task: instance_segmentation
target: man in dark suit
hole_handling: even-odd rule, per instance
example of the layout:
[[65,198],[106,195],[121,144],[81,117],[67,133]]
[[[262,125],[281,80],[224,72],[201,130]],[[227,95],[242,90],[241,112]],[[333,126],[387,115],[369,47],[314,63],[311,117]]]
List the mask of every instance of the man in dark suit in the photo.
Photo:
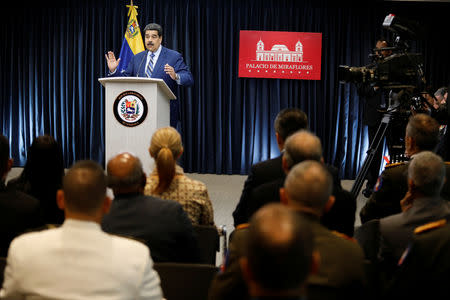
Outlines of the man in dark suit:
[[[322,163],[310,160],[301,162],[293,167],[288,174],[284,184],[284,188],[281,193],[282,202],[305,219],[311,227],[314,235],[314,249],[319,253],[320,259],[318,272],[309,276],[306,280],[307,284],[308,298],[315,299],[320,295],[327,299],[362,299],[365,283],[363,251],[358,244],[333,233],[320,223],[320,216],[333,205],[334,198],[331,194],[332,188],[332,178]],[[240,226],[231,238],[229,257],[224,272],[216,276],[211,285],[208,299],[214,300],[227,299],[244,299],[248,297],[241,271],[238,266],[247,242],[248,227]]]
[[[353,236],[356,206],[356,199],[352,196],[350,192],[343,190],[336,168],[327,164],[326,167],[332,176],[333,182],[333,189],[332,194],[336,199],[332,208],[322,216],[322,223],[328,228],[345,234],[349,236]],[[313,160],[323,163],[322,146],[319,138],[312,133],[306,130],[301,130],[287,137],[285,144],[284,151],[282,157],[282,166],[286,175],[294,165],[305,160]],[[285,178],[284,176],[273,181],[262,184],[251,191],[249,198],[249,205],[248,214],[250,216],[260,208],[266,204],[272,202],[280,202],[280,195],[279,190],[283,187]]]
[[[166,48],[161,45],[163,36],[162,31],[162,27],[158,24],[152,23],[145,26],[144,31],[144,39],[146,50],[134,55],[127,67],[124,73],[116,72],[120,59],[116,60],[114,53],[110,51],[105,55],[110,73],[109,76],[145,77],[156,78],[162,78],[175,95],[177,95],[177,85],[190,86],[194,83],[192,74],[184,61],[182,56],[179,52]],[[178,117],[178,105],[177,101],[171,101],[171,126],[176,128]]]
[[[40,214],[40,206],[38,200],[26,194],[11,188],[6,188],[5,183],[7,175],[11,169],[13,162],[9,155],[9,143],[6,137],[0,134],[0,256],[6,257],[10,243],[17,236],[28,230],[31,230],[40,226],[44,225],[43,220]],[[56,203],[56,195],[54,200]]]
[[[375,187],[374,192],[361,210],[360,214],[361,222],[364,223],[370,220],[381,218],[401,212],[400,201],[408,190],[407,173],[409,163],[402,162],[388,165],[380,176]],[[411,117],[407,125],[406,130],[405,144],[406,154],[412,161],[416,155],[423,151],[434,151],[438,142],[439,130],[439,125],[435,119],[425,114],[418,114]],[[445,199],[450,200],[450,186],[449,175],[446,175],[447,178],[441,192],[441,196]],[[450,173],[450,165],[446,165],[447,174]]]
[[121,153],[110,160],[107,166],[108,184],[113,190],[115,196],[109,213],[103,217],[102,229],[106,232],[134,238],[143,242],[149,247],[153,262],[178,262],[193,263],[199,261],[199,249],[192,225],[187,215],[180,204],[174,201],[161,199],[143,194],[146,181],[146,177],[139,159],[128,153]]
[[[240,199],[233,213],[234,226],[247,222],[250,216],[249,209],[249,198],[251,193],[254,189],[262,184],[276,180],[285,178],[285,173],[282,167],[282,154],[281,156],[258,163],[252,166],[246,179]],[[287,108],[279,112],[274,122],[275,134],[279,150],[283,153],[285,140],[292,134],[297,131],[308,127],[308,122],[306,114],[298,108]]]

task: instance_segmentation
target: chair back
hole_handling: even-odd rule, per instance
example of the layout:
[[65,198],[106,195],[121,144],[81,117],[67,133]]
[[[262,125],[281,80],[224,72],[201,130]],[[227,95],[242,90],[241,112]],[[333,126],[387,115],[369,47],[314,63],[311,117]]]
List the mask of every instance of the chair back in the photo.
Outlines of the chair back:
[[216,254],[220,249],[220,239],[218,230],[215,226],[205,225],[193,225],[193,227],[198,239],[198,246],[200,253],[200,264],[207,264],[216,265]]
[[161,281],[161,287],[163,291],[164,298],[168,300],[207,300],[209,290],[211,282],[219,270],[216,266],[208,264],[195,264],[173,263],[155,263],[154,268],[159,274]]

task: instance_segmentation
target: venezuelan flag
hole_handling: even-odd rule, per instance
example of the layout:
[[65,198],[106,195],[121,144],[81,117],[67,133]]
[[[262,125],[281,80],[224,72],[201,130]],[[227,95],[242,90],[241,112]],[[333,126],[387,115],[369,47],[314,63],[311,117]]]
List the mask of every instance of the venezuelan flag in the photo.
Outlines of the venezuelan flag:
[[145,50],[141,33],[140,28],[138,24],[137,17],[137,12],[136,8],[139,8],[133,5],[133,1],[131,0],[131,4],[126,6],[129,7],[128,15],[129,17],[124,39],[122,45],[120,53],[120,60],[118,68],[119,72],[123,72],[127,69],[128,64],[133,56],[134,55]]

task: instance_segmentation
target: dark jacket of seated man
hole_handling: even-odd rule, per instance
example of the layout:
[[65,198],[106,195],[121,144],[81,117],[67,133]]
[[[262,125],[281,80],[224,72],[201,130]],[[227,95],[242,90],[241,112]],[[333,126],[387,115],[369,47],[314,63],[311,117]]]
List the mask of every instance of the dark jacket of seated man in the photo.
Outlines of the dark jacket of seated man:
[[102,222],[102,229],[106,232],[124,236],[132,237],[141,241],[149,247],[151,256],[154,262],[180,262],[193,263],[199,261],[197,243],[191,222],[180,204],[174,201],[161,199],[136,193],[134,194],[121,195],[114,198],[110,211],[104,218]]
[[[332,195],[334,195],[336,199],[334,204],[330,211],[324,214],[321,221],[325,226],[331,230],[335,230],[352,238],[354,232],[354,228],[356,205],[356,199],[347,191],[342,188],[341,181],[338,175],[338,170],[334,166],[326,165],[327,169],[333,177],[333,186]],[[267,183],[262,184],[254,189],[253,190],[248,198],[248,208],[246,218],[246,223],[253,214],[260,208],[266,204],[273,202],[280,202],[280,197],[279,190],[283,187],[285,176]]]
[[239,201],[233,213],[234,226],[248,222],[249,218],[249,212],[251,204],[251,194],[254,189],[263,184],[271,182],[277,180],[282,180],[284,183],[285,174],[282,167],[282,155],[275,158],[260,162],[252,166],[250,170],[247,178],[244,184],[243,190]]
[[128,153],[122,153],[111,159],[108,163],[108,183],[113,190],[115,197],[112,203],[109,213],[105,215],[102,221],[102,229],[106,232],[129,237],[142,241],[149,247],[151,256],[154,262],[174,262],[195,263],[200,261],[198,243],[193,227],[186,213],[180,204],[171,200],[165,200],[143,194],[146,178],[139,159]]

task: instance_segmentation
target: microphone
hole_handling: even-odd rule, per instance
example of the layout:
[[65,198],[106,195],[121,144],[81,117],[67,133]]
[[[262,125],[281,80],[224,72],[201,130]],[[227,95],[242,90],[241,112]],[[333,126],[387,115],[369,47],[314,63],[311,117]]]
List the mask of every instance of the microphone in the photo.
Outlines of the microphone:
[[143,62],[146,57],[147,59],[148,51],[149,50],[145,50],[146,52],[146,53],[143,57],[138,68],[136,73],[136,77],[139,77],[139,73],[140,67],[141,67]]

